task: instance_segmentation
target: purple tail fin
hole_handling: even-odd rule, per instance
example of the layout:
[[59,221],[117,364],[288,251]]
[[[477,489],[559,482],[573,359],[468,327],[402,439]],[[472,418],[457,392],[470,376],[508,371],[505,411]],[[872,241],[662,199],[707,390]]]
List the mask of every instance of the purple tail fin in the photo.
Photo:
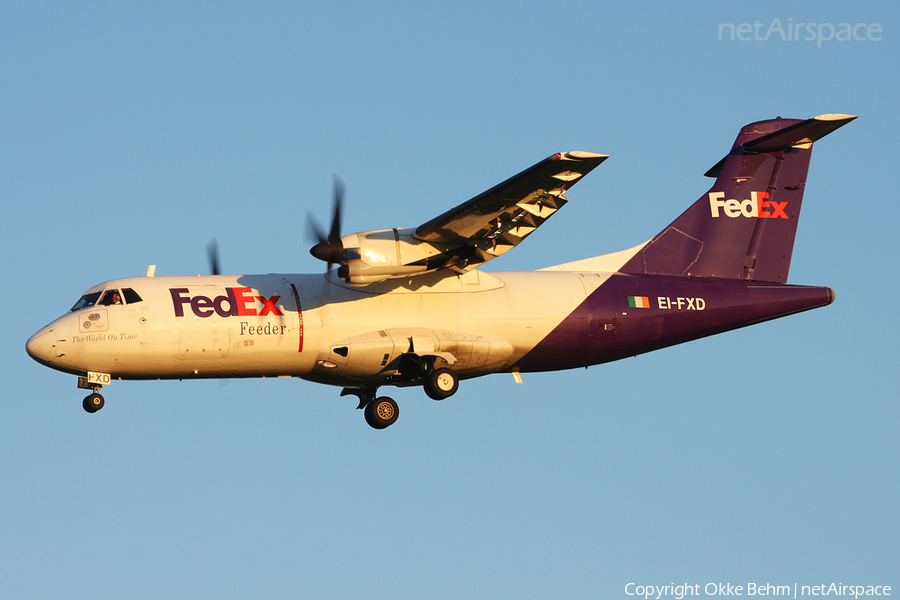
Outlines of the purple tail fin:
[[705,174],[717,180],[710,190],[672,223],[643,247],[620,271],[624,273],[659,274],[702,277],[731,278],[784,283],[787,278],[813,143],[857,117],[849,115],[829,114],[806,120],[782,119],[759,121],[742,128],[729,154]]

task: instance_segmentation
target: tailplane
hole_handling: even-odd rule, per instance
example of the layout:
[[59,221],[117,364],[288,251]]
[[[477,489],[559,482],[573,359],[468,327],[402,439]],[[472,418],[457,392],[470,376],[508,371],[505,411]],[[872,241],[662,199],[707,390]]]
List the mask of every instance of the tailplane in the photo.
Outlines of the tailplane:
[[856,118],[852,115],[826,114],[806,120],[776,119],[756,122],[742,128],[729,154],[705,174],[717,180],[710,190],[672,223],[640,249],[619,271],[624,273],[657,274],[703,277],[716,277],[784,283],[787,278],[812,148],[814,142]]

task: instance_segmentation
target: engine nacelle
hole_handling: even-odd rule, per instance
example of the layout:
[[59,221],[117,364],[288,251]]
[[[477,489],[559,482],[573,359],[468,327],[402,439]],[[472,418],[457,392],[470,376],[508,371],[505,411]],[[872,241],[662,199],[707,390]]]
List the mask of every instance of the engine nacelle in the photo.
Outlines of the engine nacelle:
[[341,238],[343,249],[343,259],[337,274],[350,284],[365,285],[389,279],[419,274],[460,263],[473,254],[472,250],[465,246],[457,247],[456,252],[452,244],[424,242],[415,238],[413,228],[395,228],[350,234]]

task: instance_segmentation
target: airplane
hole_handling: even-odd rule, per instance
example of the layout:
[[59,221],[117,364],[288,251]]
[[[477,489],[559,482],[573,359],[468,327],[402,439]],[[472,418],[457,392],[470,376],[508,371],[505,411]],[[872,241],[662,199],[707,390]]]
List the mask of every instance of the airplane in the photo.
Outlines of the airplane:
[[712,187],[655,237],[630,249],[526,272],[485,272],[481,266],[515,247],[568,202],[565,193],[609,156],[579,151],[557,153],[422,225],[340,235],[343,187],[337,182],[331,231],[312,226],[318,241],[309,252],[328,265],[325,274],[221,275],[215,250],[211,250],[213,276],[156,276],[153,264],[145,276],[116,279],[89,288],[69,311],[33,335],[26,343],[27,354],[43,365],[78,377],[78,388],[91,390],[82,407],[91,414],[106,404],[99,390],[115,380],[290,377],[341,387],[341,396],[356,395],[368,425],[379,430],[394,424],[400,412],[395,400],[377,393],[382,386],[421,386],[428,397],[442,401],[458,391],[459,381],[494,373],[509,373],[520,384],[522,373],[563,370],[605,363],[831,304],[836,297],[832,288],[786,284],[813,143],[857,117],[828,113],[809,119],[768,119],[743,126],[728,154],[704,175],[715,178]]

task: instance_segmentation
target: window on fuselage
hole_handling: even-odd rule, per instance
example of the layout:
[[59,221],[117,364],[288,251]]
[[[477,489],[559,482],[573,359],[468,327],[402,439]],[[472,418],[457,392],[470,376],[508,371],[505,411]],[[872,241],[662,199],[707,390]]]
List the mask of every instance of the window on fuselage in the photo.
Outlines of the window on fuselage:
[[101,294],[101,292],[96,292],[83,295],[70,310],[70,312],[94,306]]
[[133,289],[129,288],[123,288],[122,291],[124,299],[127,304],[132,304],[143,301],[142,299]]

